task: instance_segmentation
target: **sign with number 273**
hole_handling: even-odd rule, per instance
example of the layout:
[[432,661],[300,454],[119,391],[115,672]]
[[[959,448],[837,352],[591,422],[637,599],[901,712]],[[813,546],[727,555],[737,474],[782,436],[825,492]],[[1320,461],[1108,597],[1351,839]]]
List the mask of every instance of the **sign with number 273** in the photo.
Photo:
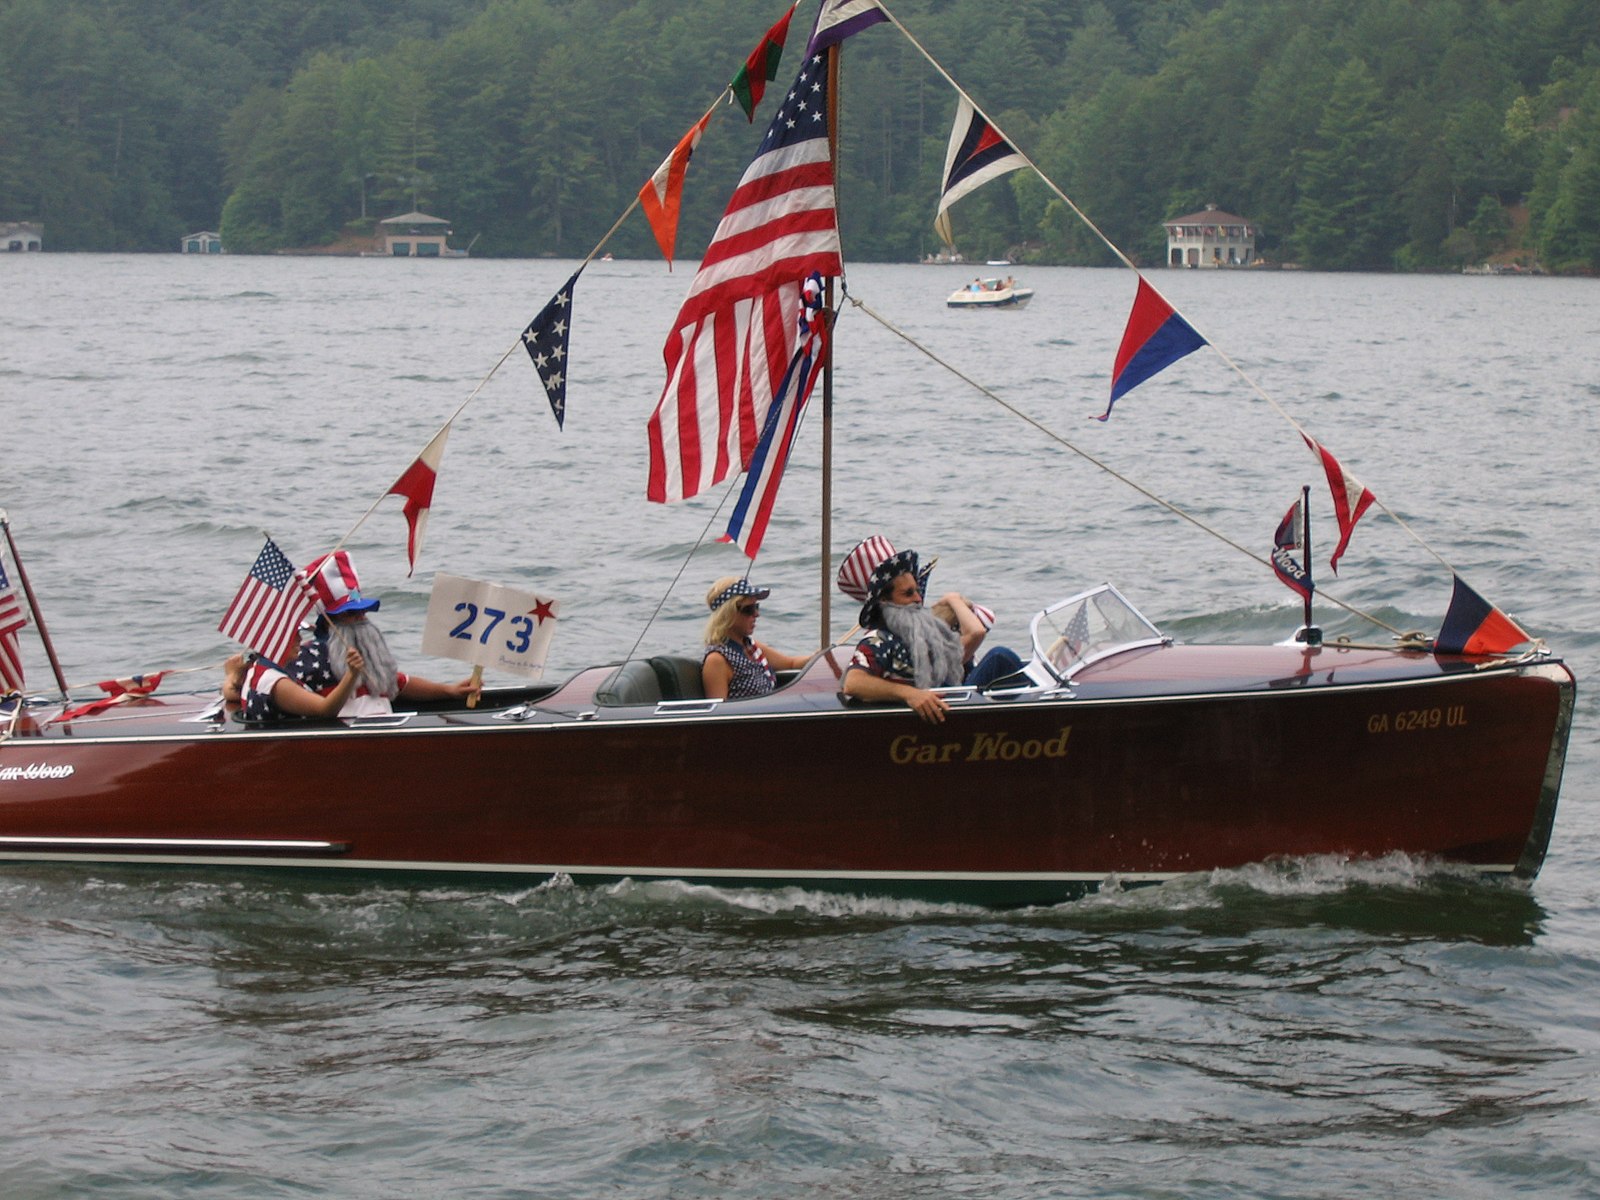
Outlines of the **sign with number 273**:
[[434,578],[422,643],[423,654],[456,659],[482,667],[535,678],[541,676],[559,612],[559,601],[492,583],[438,572]]

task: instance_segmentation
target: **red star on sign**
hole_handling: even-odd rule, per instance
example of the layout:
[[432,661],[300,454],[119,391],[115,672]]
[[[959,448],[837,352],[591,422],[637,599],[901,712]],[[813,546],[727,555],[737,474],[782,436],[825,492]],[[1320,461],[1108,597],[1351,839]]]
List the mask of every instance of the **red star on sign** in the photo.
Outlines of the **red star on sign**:
[[535,617],[537,622],[541,625],[545,619],[555,619],[553,611],[551,607],[551,603],[546,601],[539,601],[534,608],[527,614]]

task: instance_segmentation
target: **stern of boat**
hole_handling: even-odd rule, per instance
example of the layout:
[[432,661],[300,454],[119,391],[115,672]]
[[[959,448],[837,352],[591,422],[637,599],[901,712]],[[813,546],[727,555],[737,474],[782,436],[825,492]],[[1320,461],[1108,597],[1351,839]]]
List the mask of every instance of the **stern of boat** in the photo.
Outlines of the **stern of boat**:
[[1544,678],[1557,687],[1558,693],[1557,715],[1539,798],[1528,838],[1515,869],[1515,876],[1529,880],[1537,876],[1545,858],[1554,824],[1575,706],[1575,677],[1561,661],[1544,660],[1532,663],[1521,672],[1525,677]]

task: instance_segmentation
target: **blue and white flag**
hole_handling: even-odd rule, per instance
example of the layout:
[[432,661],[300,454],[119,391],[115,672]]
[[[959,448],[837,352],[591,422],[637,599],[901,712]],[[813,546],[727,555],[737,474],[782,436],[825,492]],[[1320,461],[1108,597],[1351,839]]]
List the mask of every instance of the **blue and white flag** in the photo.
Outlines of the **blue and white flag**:
[[577,279],[583,268],[581,266],[522,332],[522,341],[544,386],[559,428],[564,426],[567,379],[567,361],[572,299]]

